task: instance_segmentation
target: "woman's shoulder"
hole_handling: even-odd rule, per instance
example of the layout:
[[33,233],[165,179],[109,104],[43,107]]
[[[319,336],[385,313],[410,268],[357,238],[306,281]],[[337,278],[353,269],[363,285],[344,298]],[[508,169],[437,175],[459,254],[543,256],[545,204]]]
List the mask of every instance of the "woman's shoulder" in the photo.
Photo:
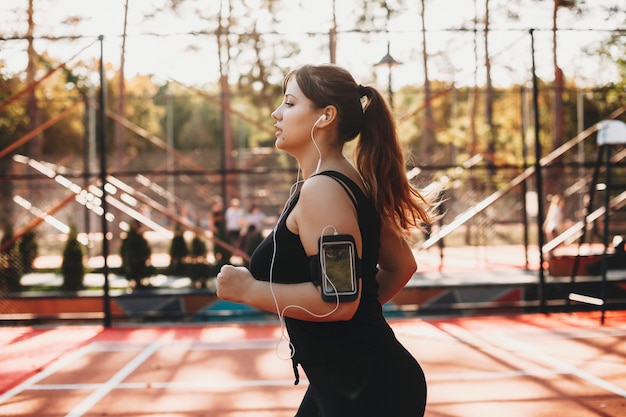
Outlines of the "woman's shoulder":
[[298,213],[302,215],[301,219],[320,218],[342,218],[346,216],[353,217],[356,212],[356,208],[358,204],[353,191],[334,178],[324,175],[318,175],[306,181],[301,191]]
[[364,192],[364,183],[362,178],[359,173],[355,170],[345,171],[340,171],[330,170],[328,171],[324,171],[320,173],[315,175],[315,177],[325,177],[337,183],[337,182],[341,183],[349,188],[353,190],[357,188]]
[[317,174],[307,179],[303,184],[300,191],[301,197],[303,199],[309,199],[317,201],[324,201],[333,198],[335,193],[341,190],[341,188],[335,179],[330,176],[322,174]]
[[344,204],[350,204],[349,195],[350,191],[334,178],[330,176],[317,174],[311,177],[304,182],[300,191],[300,201],[310,209],[315,210],[321,210],[325,211],[337,207],[343,207]]

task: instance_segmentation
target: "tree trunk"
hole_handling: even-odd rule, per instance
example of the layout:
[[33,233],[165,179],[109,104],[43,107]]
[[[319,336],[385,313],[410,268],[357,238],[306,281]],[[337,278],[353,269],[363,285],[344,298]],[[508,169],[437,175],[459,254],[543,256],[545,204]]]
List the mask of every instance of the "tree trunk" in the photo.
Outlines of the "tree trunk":
[[563,128],[564,119],[563,112],[563,100],[562,96],[563,90],[563,75],[562,71],[558,65],[557,58],[557,16],[561,1],[559,0],[554,0],[553,17],[553,48],[554,78],[553,112],[553,141],[552,146],[554,150],[563,144],[563,137],[564,133]]
[[[221,166],[222,170],[222,194],[223,204],[225,205],[239,192],[234,182],[237,177],[233,174],[234,164],[233,157],[234,143],[231,122],[231,117],[229,109],[230,103],[230,91],[228,79],[228,72],[230,60],[230,42],[228,36],[228,27],[230,27],[231,9],[230,0],[222,0],[219,19],[217,39],[218,47],[218,55],[220,75],[220,83],[222,107],[222,162]],[[225,13],[227,13],[227,25],[223,23]],[[227,10],[224,10],[224,1],[226,4]]]
[[424,109],[424,118],[421,148],[421,154],[420,158],[424,161],[428,157],[428,163],[434,163],[435,135],[433,124],[431,101],[431,95],[430,82],[428,72],[428,58],[426,36],[426,30],[425,26],[426,22],[425,15],[425,0],[421,0],[421,14],[422,34],[423,56],[424,82],[424,98],[425,102]]
[[478,48],[477,29],[478,17],[476,0],[474,0],[474,10],[475,14],[473,23],[474,27],[473,47],[474,51],[474,83],[472,91],[470,109],[470,128],[471,140],[469,153],[470,157],[475,155],[478,151],[477,141],[478,143],[476,120],[478,109],[478,92],[479,92],[477,75],[478,73]]
[[491,76],[491,69],[489,45],[489,31],[490,27],[489,10],[489,0],[485,0],[485,30],[484,34],[485,64],[486,89],[485,98],[485,121],[488,128],[487,147],[487,152],[488,156],[487,161],[490,173],[487,178],[487,192],[494,190],[493,179],[495,176],[495,166],[494,159],[496,151],[496,139],[495,130],[493,122],[493,88]]
[[[120,64],[118,87],[118,95],[116,112],[123,117],[125,113],[125,60],[125,50],[127,30],[127,18],[129,1],[126,0],[125,5],[123,31]],[[115,123],[114,136],[115,162],[117,170],[123,168],[122,164],[125,159],[125,149],[126,145],[125,134],[125,128],[119,123]]]
[[336,57],[337,35],[336,9],[336,0],[332,0],[332,26],[330,30],[329,37],[329,45],[330,59],[330,63],[335,64],[336,62]]
[[[552,39],[554,75],[554,81],[552,113],[552,149],[556,149],[563,144],[563,127],[564,121],[562,97],[563,85],[563,81],[562,72],[558,65],[557,58],[557,25],[558,9],[561,5],[561,0],[554,0],[553,15],[553,28]],[[547,196],[549,194],[560,193],[560,171],[553,167],[549,167],[546,171],[545,191]]]
[[[29,86],[35,83],[35,79],[37,59],[37,54],[34,48],[34,32],[35,28],[34,17],[34,9],[33,0],[29,0],[27,14],[28,12],[28,26],[27,33],[28,43],[27,50],[28,60],[26,74],[26,82]],[[40,116],[38,108],[38,104],[36,94],[36,89],[32,89],[28,94],[27,103],[27,112],[29,120],[29,131],[35,130],[40,123]],[[41,134],[38,135],[26,145],[26,155],[36,160],[41,160],[41,144],[42,146]],[[33,199],[35,190],[29,189],[29,193]]]

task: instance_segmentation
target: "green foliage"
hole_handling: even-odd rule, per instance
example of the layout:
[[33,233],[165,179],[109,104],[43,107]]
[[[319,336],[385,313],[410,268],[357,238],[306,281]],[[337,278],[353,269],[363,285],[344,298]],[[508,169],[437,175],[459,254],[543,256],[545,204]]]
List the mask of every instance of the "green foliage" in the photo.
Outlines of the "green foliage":
[[[42,83],[36,91],[39,117],[42,122],[57,117],[69,107],[82,100],[82,95],[79,89],[68,89],[66,85],[68,72],[64,71],[57,71]],[[82,151],[84,140],[84,132],[83,115],[81,111],[73,111],[42,132],[42,140],[40,144],[42,153],[48,155],[66,155],[68,149]],[[50,67],[57,64],[45,54],[39,58],[46,61]]]
[[196,99],[190,99],[189,103],[194,105],[186,120],[178,126],[179,130],[175,134],[177,145],[180,149],[190,150],[198,148],[202,149],[208,146],[215,147],[219,147],[222,136],[221,127],[221,108],[213,104],[206,101],[199,101]]
[[[16,101],[8,105],[2,112],[2,117],[0,117],[0,148],[3,149],[14,141],[18,137],[26,132],[28,120],[26,114],[26,107],[24,101]],[[24,88],[23,82],[17,77],[7,78],[6,79],[0,71],[0,103],[3,103],[11,99],[13,95],[17,93]],[[6,157],[0,159],[0,174],[7,173],[11,165],[11,158]]]
[[190,254],[192,257],[192,261],[188,266],[188,274],[194,283],[199,283],[201,287],[206,287],[207,279],[215,275],[214,266],[208,264],[206,256],[207,256],[208,250],[206,243],[200,236],[195,235],[191,243],[191,249]]
[[188,265],[188,274],[190,279],[197,285],[201,287],[205,288],[208,279],[215,276],[217,272],[215,266],[207,263],[192,263]]
[[[4,149],[19,137],[25,133],[28,120],[26,116],[26,107],[22,101],[16,101],[7,106],[1,113],[0,122],[0,149]],[[24,86],[18,77],[6,78],[0,70],[0,103],[4,103],[8,100]],[[3,223],[12,216],[15,205],[11,198],[0,198],[0,220]],[[13,159],[10,154],[0,159],[0,176],[3,176],[12,170],[13,166]],[[13,195],[13,182],[9,181],[2,181],[0,184],[0,195],[4,197]]]
[[154,267],[150,263],[150,259],[152,252],[148,242],[139,230],[140,224],[135,224],[128,232],[122,243],[120,250],[120,254],[122,258],[122,270],[126,278],[134,283],[137,288],[144,287],[143,279],[154,275],[155,271]]
[[71,226],[63,253],[63,259],[61,269],[63,280],[62,289],[69,291],[76,291],[84,288],[83,280],[85,272],[83,260],[84,253],[81,245],[77,238],[77,232],[75,227]]
[[171,275],[175,275],[180,276],[186,274],[185,265],[185,259],[189,254],[189,249],[186,242],[184,238],[183,232],[181,230],[177,230],[174,235],[171,242],[169,250],[170,259],[169,272]]
[[[222,216],[214,218],[215,229],[216,227],[215,237],[222,242],[228,242],[229,238],[228,234],[226,230],[225,222]],[[232,252],[216,243],[215,242],[213,251],[217,264],[223,263],[228,261],[232,255]]]
[[9,223],[5,228],[0,244],[1,248],[7,245],[0,253],[0,292],[12,292],[21,290],[21,286],[20,279],[22,275],[20,264],[19,249],[18,245],[14,242],[10,243],[14,237],[14,233],[12,225]]
[[[165,110],[156,104],[152,97],[158,92],[159,87],[152,82],[148,76],[137,76],[133,78],[126,80],[125,85],[124,110],[124,117],[134,124],[145,130],[148,134],[160,136],[164,139],[159,122],[165,111]],[[132,131],[125,132],[124,137],[126,142],[122,150],[121,154],[128,155],[138,155],[143,151],[149,150],[154,148],[150,141],[145,139],[145,134],[139,134]],[[111,106],[117,110],[120,98],[116,91],[111,99]]]
[[206,257],[208,251],[206,243],[199,235],[195,235],[191,242],[191,246],[190,255],[195,258]]
[[36,236],[35,232],[31,230],[22,236],[19,241],[18,246],[22,268],[24,273],[28,273],[33,271],[33,263],[36,258],[38,254],[38,245],[36,240]]
[[31,231],[27,232],[18,239],[14,240],[14,232],[11,225],[7,224],[3,234],[0,246],[9,245],[0,252],[0,292],[5,291],[18,291],[22,289],[20,281],[22,276],[26,273],[32,272],[33,268],[33,263],[37,255],[38,249],[35,232]]
[[215,275],[214,266],[207,263],[206,257],[208,250],[205,241],[200,237],[195,235],[191,242],[191,248],[188,247],[181,230],[178,228],[172,239],[170,246],[170,264],[168,269],[168,273],[174,276],[187,276],[196,284],[205,287],[207,279]]

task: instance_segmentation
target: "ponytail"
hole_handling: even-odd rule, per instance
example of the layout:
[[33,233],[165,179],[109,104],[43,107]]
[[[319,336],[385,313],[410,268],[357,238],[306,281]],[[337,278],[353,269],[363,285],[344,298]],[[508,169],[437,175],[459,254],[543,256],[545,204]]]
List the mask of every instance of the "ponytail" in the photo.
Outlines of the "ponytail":
[[364,118],[361,134],[355,152],[356,165],[362,176],[377,210],[384,219],[389,219],[393,228],[400,234],[405,230],[413,228],[423,229],[431,221],[429,211],[431,205],[419,191],[411,185],[406,175],[405,157],[397,133],[395,120],[388,105],[376,88],[359,86],[359,93],[368,99],[364,107]]

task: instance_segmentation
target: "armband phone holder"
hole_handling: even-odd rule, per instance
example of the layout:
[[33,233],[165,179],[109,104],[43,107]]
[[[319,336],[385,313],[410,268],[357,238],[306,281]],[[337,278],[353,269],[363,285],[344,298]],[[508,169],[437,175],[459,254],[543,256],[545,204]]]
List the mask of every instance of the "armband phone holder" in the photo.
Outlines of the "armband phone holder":
[[334,235],[324,235],[320,237],[319,244],[320,249],[319,258],[319,279],[321,290],[322,299],[329,302],[340,300],[341,301],[352,301],[356,299],[358,295],[357,255],[354,239],[351,235],[345,234],[338,234]]

